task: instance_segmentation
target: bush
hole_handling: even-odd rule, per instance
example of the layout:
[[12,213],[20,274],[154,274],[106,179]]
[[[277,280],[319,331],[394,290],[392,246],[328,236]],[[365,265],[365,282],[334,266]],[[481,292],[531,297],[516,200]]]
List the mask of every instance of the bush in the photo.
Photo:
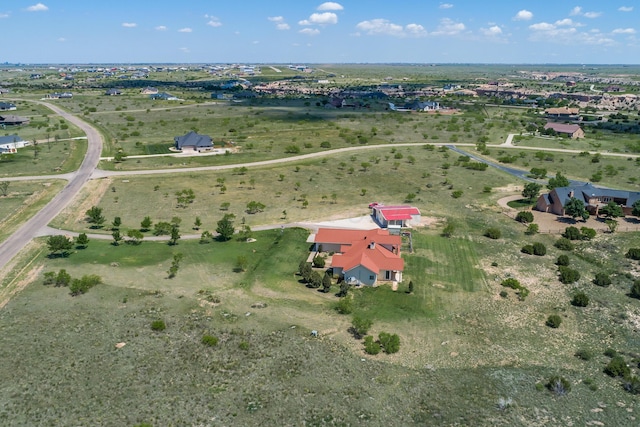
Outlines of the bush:
[[572,242],[567,238],[559,238],[554,244],[555,247],[561,250],[570,251],[574,250],[574,246]]
[[570,258],[566,255],[561,255],[557,258],[556,265],[561,266],[568,266],[570,262],[569,259]]
[[623,388],[628,392],[634,395],[636,395],[640,394],[640,379],[636,376],[629,376],[631,377],[626,377],[623,382]]
[[546,326],[553,328],[557,328],[561,325],[562,321],[562,319],[559,315],[555,314],[553,314],[548,317],[546,321]]
[[356,339],[360,339],[367,334],[373,323],[371,319],[365,318],[358,316],[353,316],[351,331]]
[[538,256],[542,256],[546,255],[546,246],[543,244],[539,242],[533,244],[534,255]]
[[528,225],[526,232],[525,230],[525,234],[529,235],[533,235],[538,233],[539,232],[539,228],[538,224],[535,224],[533,223]]
[[632,285],[630,291],[630,296],[637,299],[640,299],[640,280],[636,280]]
[[489,228],[485,231],[484,236],[493,239],[499,239],[501,236],[501,230],[497,228],[493,227],[491,228]]
[[521,248],[521,252],[526,254],[533,255],[534,253],[534,249],[533,245],[525,245],[525,246]]
[[75,296],[86,293],[89,289],[97,285],[102,283],[101,277],[96,275],[86,275],[79,279],[73,279],[69,287],[70,292],[72,296]]
[[611,360],[604,369],[604,373],[612,377],[616,377],[618,376],[622,377],[626,377],[630,375],[630,369],[627,365],[623,357],[619,355],[615,355]]
[[608,357],[612,358],[616,356],[618,354],[616,350],[611,348],[607,348],[604,352],[603,354]]
[[381,346],[385,353],[390,354],[395,353],[399,351],[400,344],[400,340],[398,334],[391,334],[384,332],[380,332],[379,337],[379,342]]
[[593,278],[593,283],[597,285],[597,286],[606,287],[610,286],[612,282],[609,276],[605,273],[600,272],[596,274],[594,280]]
[[520,211],[516,216],[516,221],[523,223],[530,223],[534,221],[533,213],[529,211]]
[[324,268],[325,266],[325,260],[322,256],[318,255],[316,255],[313,259],[313,266],[316,268]]
[[559,279],[561,283],[566,284],[570,284],[575,282],[580,279],[580,274],[578,271],[565,266],[559,266]]
[[214,336],[208,335],[204,335],[201,340],[202,344],[203,344],[210,347],[215,347],[218,343],[218,338]]
[[340,314],[351,314],[353,310],[353,306],[352,301],[350,298],[343,297],[337,302],[335,307],[336,311]]
[[640,260],[640,248],[630,248],[626,254],[625,253],[625,257],[631,259],[636,260]]
[[567,227],[562,235],[563,237],[568,239],[571,240],[581,240],[582,236],[580,230],[576,227],[572,226],[568,226],[570,227]]
[[375,355],[380,353],[381,349],[381,347],[379,343],[375,341],[374,340],[372,336],[366,336],[364,340],[365,350],[367,354]]
[[564,377],[558,376],[553,376],[547,381],[546,388],[550,391],[559,396],[564,395],[571,391],[571,386],[569,382]]
[[512,289],[516,290],[518,295],[519,300],[524,301],[529,294],[529,290],[526,287],[522,286],[518,280],[513,278],[507,278],[501,282],[501,285]]
[[580,350],[576,351],[575,356],[582,360],[587,361],[591,360],[594,356],[593,352],[587,349],[578,349]]
[[582,240],[591,240],[596,237],[596,230],[592,228],[586,227],[581,227],[581,235]]
[[499,293],[500,297],[505,298],[506,298],[508,297],[508,293],[507,292],[503,290],[504,291],[502,291]]
[[574,295],[574,296],[571,302],[572,305],[578,307],[584,307],[588,306],[589,302],[590,301],[588,296],[583,292],[579,292]]
[[166,325],[164,321],[160,319],[158,320],[156,320],[151,323],[151,329],[154,331],[163,331],[166,329]]

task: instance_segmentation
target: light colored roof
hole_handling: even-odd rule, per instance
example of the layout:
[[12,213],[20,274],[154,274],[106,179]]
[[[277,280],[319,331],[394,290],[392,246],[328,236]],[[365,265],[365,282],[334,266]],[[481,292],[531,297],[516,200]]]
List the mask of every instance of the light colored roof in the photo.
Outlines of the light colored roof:
[[573,108],[562,107],[558,108],[550,108],[545,110],[546,114],[557,115],[575,115],[579,114],[579,109],[577,108]]
[[552,123],[547,123],[544,127],[544,129],[548,129],[550,128],[557,132],[561,133],[572,134],[581,129],[579,125],[574,124]]

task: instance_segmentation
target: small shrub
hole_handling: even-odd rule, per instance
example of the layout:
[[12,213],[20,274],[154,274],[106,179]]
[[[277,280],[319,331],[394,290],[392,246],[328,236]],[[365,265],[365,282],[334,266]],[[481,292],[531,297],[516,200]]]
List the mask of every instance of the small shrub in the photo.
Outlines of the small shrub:
[[557,328],[561,325],[562,321],[562,319],[559,315],[555,314],[553,314],[548,317],[546,321],[546,326],[553,328]]
[[561,255],[557,258],[556,265],[561,266],[568,266],[570,262],[569,259],[570,258],[566,255]]
[[463,191],[461,190],[456,190],[452,192],[451,196],[456,199],[461,197],[463,195]]
[[537,256],[542,256],[546,255],[546,246],[543,244],[539,242],[537,242],[533,244],[533,254]]
[[525,245],[525,246],[521,248],[521,252],[526,254],[533,255],[534,253],[534,249],[533,245]]
[[579,349],[575,354],[576,357],[582,360],[587,361],[591,360],[594,356],[593,352],[587,349]]
[[398,352],[400,347],[400,340],[398,334],[391,334],[384,332],[380,332],[379,337],[379,342],[381,346],[385,353],[390,354]]
[[484,236],[493,239],[497,239],[501,238],[501,230],[497,228],[493,227],[489,228],[485,231]]
[[618,355],[617,351],[616,350],[611,348],[607,348],[604,352],[603,354],[608,357],[612,358]]
[[203,344],[210,347],[215,347],[218,343],[218,338],[214,336],[208,335],[204,335],[201,340],[202,344]]
[[250,346],[248,342],[244,341],[243,341],[241,342],[240,342],[238,347],[242,350],[244,351],[248,351]]
[[350,298],[343,297],[337,302],[335,307],[336,311],[340,314],[351,314],[353,310],[353,306],[352,301]]
[[160,319],[156,320],[151,323],[151,329],[154,331],[163,331],[166,329],[166,325],[164,321]]
[[581,231],[582,240],[591,240],[596,237],[596,230],[592,228],[586,227],[581,227],[580,231]]
[[562,235],[563,237],[568,239],[571,240],[581,240],[582,236],[580,230],[576,227],[572,226],[568,226],[570,227],[567,227]]
[[526,231],[525,232],[526,235],[533,235],[538,233],[539,232],[539,228],[538,224],[531,223],[533,224],[529,224]]
[[533,213],[529,211],[520,211],[516,216],[516,221],[523,223],[530,223],[534,221]]
[[553,376],[547,381],[546,388],[553,393],[559,396],[564,395],[571,391],[571,386],[569,382],[564,377],[558,376]]
[[574,295],[574,296],[571,302],[572,305],[578,307],[587,307],[590,301],[588,296],[583,292],[579,292]]
[[380,353],[381,349],[381,347],[379,343],[375,341],[374,340],[372,336],[366,336],[364,340],[365,350],[367,354],[375,355]]
[[630,248],[625,255],[625,257],[631,259],[636,260],[640,260],[640,248]]
[[640,280],[636,280],[632,285],[630,291],[630,296],[637,299],[640,299]]
[[596,274],[594,280],[593,278],[593,283],[597,285],[597,286],[606,287],[610,286],[612,282],[609,276],[605,273],[600,272]]
[[640,379],[636,376],[629,376],[631,377],[626,377],[623,381],[623,388],[628,392],[634,395],[636,395],[640,394]]
[[612,377],[626,377],[630,375],[630,369],[627,365],[623,357],[619,355],[615,355],[611,360],[604,369],[604,373]]
[[325,260],[322,256],[318,255],[316,255],[313,259],[313,266],[316,268],[324,268],[325,266]]
[[554,244],[555,247],[561,250],[570,251],[574,250],[574,246],[573,244],[569,239],[565,238],[559,238]]
[[506,291],[503,290],[499,293],[500,297],[504,298],[507,298],[508,297],[508,293]]
[[559,266],[559,279],[561,283],[566,284],[570,284],[575,282],[580,279],[580,275],[579,271],[570,268],[565,266]]

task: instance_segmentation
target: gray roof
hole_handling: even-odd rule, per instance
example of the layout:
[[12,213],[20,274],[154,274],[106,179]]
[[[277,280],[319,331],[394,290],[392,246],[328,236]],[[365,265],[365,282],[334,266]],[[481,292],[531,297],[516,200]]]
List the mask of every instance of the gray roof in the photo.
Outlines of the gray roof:
[[13,135],[1,136],[0,137],[0,144],[4,144],[16,142],[21,142],[22,140],[23,139],[16,134]]
[[17,107],[13,104],[12,103],[0,102],[0,110],[5,109],[12,109]]
[[193,131],[191,131],[186,134],[182,136],[175,136],[174,140],[176,148],[181,149],[186,146],[193,147],[199,147],[201,148],[212,147],[213,145],[211,137],[204,135],[199,134]]
[[554,189],[556,193],[564,206],[569,199],[572,192],[576,198],[583,200],[586,204],[590,197],[601,197],[605,196],[626,201],[625,206],[631,206],[635,201],[640,200],[640,192],[636,192],[624,190],[619,190],[593,186],[590,182],[581,186],[559,187]]

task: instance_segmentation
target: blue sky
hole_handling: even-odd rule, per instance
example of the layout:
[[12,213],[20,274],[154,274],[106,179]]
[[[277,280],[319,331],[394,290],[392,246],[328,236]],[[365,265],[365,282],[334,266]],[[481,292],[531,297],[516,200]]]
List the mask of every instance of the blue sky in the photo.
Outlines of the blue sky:
[[197,0],[167,1],[114,0],[104,1],[51,0],[35,1],[1,0],[0,5],[0,28],[4,34],[0,57],[0,63],[219,63],[235,62],[256,63],[375,63],[386,62],[421,63],[541,63],[640,64],[640,4],[635,0],[594,1],[540,0],[533,1],[495,0],[484,2],[477,0],[347,0],[336,2],[304,0],[247,0],[241,1]]

